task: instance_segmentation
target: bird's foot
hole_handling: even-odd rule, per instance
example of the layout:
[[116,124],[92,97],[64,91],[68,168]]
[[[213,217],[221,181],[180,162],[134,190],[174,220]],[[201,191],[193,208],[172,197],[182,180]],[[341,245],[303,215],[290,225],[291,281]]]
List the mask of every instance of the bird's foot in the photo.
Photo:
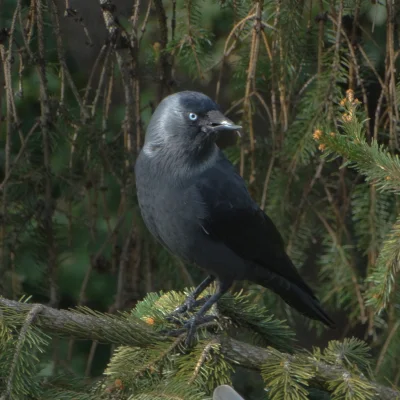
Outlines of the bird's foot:
[[179,315],[177,314],[182,314],[188,311],[193,308],[194,304],[195,304],[196,300],[193,295],[194,294],[190,294],[182,305],[175,309],[173,313],[171,314]]
[[181,323],[180,319],[177,317],[181,314],[191,311],[191,310],[204,304],[210,297],[209,295],[197,300],[192,296],[194,295],[189,295],[186,299],[184,303],[173,311],[173,312],[166,317],[166,321],[177,323]]
[[187,332],[185,343],[186,346],[190,346],[193,342],[194,337],[197,328],[203,325],[213,321],[218,317],[214,315],[210,315],[202,316],[198,317],[195,315],[184,323],[183,327],[180,329],[169,331],[163,333],[167,336],[177,337]]
[[187,335],[185,341],[185,345],[189,347],[193,344],[194,338],[196,331],[197,327],[215,320],[217,317],[213,315],[209,315],[205,316],[196,318],[196,316],[193,317],[184,324],[184,326],[187,330]]

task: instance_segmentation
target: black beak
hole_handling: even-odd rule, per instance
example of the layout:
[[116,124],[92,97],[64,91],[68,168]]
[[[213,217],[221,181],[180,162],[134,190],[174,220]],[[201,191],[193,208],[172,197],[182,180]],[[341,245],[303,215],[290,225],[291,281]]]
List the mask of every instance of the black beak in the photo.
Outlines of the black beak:
[[[224,116],[221,112],[215,110],[208,112],[209,121],[209,125],[211,128],[213,132],[217,132],[226,130],[227,131],[238,130],[242,128],[241,126],[237,125],[234,124],[231,120]],[[238,132],[238,133],[240,137],[240,133]]]

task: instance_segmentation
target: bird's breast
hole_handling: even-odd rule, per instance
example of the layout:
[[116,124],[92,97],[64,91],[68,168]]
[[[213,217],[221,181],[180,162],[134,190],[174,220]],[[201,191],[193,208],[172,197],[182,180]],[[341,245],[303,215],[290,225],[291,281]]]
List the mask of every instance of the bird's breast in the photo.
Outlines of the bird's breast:
[[139,204],[144,222],[152,234],[166,247],[174,254],[190,262],[194,261],[194,256],[197,247],[205,234],[201,227],[201,221],[205,216],[206,211],[201,199],[194,186],[187,186],[178,184],[169,179],[157,179],[148,175],[146,179],[142,178],[137,179],[137,191]]

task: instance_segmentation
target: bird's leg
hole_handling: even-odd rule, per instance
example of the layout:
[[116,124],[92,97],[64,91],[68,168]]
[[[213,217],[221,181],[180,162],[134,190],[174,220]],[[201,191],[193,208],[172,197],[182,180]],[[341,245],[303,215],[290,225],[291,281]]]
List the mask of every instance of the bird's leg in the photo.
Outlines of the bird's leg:
[[192,293],[188,296],[183,304],[176,309],[174,311],[171,315],[172,317],[190,310],[194,307],[201,304],[202,303],[207,300],[200,299],[197,303],[196,301],[197,297],[216,279],[215,276],[209,275],[205,280],[199,284]]
[[218,280],[218,288],[216,293],[212,295],[195,315],[183,325],[188,331],[186,341],[186,345],[190,345],[194,336],[197,326],[201,324],[210,320],[215,319],[215,316],[204,316],[207,311],[210,310],[213,305],[228,291],[231,286],[233,282],[231,281],[222,281]]

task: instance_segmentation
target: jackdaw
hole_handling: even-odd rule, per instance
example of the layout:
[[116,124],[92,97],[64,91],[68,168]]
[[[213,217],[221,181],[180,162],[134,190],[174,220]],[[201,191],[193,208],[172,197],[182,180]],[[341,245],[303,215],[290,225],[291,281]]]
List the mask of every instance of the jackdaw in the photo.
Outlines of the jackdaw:
[[199,92],[183,91],[171,95],[163,99],[152,116],[146,132],[144,145],[137,159],[135,168],[138,202],[144,222],[155,238],[173,254],[181,258],[184,262],[195,263],[210,274],[175,312],[180,313],[192,309],[198,296],[216,279],[218,284],[216,293],[209,297],[196,314],[183,327],[188,330],[188,341],[193,334],[197,325],[206,320],[205,314],[229,289],[235,280],[247,280],[261,285],[277,293],[284,301],[309,318],[321,321],[331,328],[335,324],[324,311],[314,293],[301,277],[285,250],[283,239],[272,221],[251,198],[244,181],[216,144],[216,139],[221,132],[234,131],[241,128],[222,114],[218,105],[207,96]]

